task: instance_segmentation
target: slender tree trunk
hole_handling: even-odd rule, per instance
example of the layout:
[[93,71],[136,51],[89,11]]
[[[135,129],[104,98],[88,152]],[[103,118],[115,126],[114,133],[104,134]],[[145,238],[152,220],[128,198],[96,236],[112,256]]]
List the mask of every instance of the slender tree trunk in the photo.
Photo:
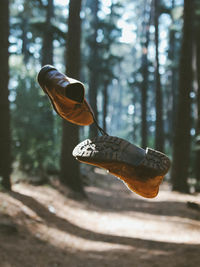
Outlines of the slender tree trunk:
[[[114,123],[116,130],[119,130],[121,127],[122,113],[123,105],[122,100],[124,96],[123,91],[124,93],[123,88],[122,81],[120,77],[118,77],[117,80],[117,99],[117,105],[115,109],[113,110],[113,114],[110,114],[110,112],[109,112],[109,116],[111,116],[111,121],[117,121]],[[121,63],[119,63],[117,68],[117,72],[120,73],[122,73],[122,67]],[[112,104],[112,99],[113,93],[111,90],[109,94],[109,99],[111,99],[110,103],[111,102]],[[135,131],[134,130],[133,136],[133,140],[135,141],[134,136]],[[133,99],[132,103],[135,104],[135,102]],[[133,97],[134,99],[134,94]],[[134,122],[132,123],[134,124]],[[134,125],[132,126],[134,127]],[[116,118],[118,119],[115,119]],[[113,126],[113,123],[112,124]]]
[[162,93],[160,77],[160,73],[159,54],[159,12],[159,2],[158,0],[154,0],[154,10],[155,12],[154,16],[155,32],[155,50],[156,54],[155,71],[155,77],[156,97],[156,128],[155,145],[156,149],[160,151],[164,152],[164,138],[163,119],[163,104]]
[[[72,151],[79,142],[79,127],[69,122],[63,120],[62,150],[61,153],[61,169],[60,178],[61,182],[65,184],[74,191],[79,193],[84,194],[83,186],[80,175],[80,171],[79,164],[72,156]],[[81,4],[81,0],[70,0],[69,7],[68,30],[67,40],[66,63],[66,67],[67,75],[72,78],[79,79],[80,75],[80,58],[81,54],[80,51],[81,29],[81,21],[80,16]]]
[[[90,58],[90,62],[89,66],[90,70],[89,87],[89,101],[94,112],[94,114],[98,122],[97,96],[98,84],[99,75],[98,66],[98,47],[96,39],[97,39],[98,23],[98,16],[99,4],[99,0],[93,0],[91,4],[92,8],[92,14],[93,18],[92,21],[93,31],[93,35],[91,38],[91,43],[90,52],[91,50]],[[94,137],[98,135],[98,131],[95,125],[91,125],[90,128],[90,137]]]
[[0,133],[0,177],[2,180],[1,182],[4,188],[11,191],[10,173],[11,175],[11,149],[10,126],[10,121],[9,102],[8,98],[9,92],[8,90],[9,72],[8,58],[9,58],[8,50],[9,42],[8,44],[9,30],[9,0],[0,0],[0,31],[1,35],[0,40],[0,58],[1,62],[0,67],[0,121],[1,128]]
[[[200,110],[200,32],[199,27],[197,27],[196,36],[196,64],[197,62],[196,68],[198,88],[197,95],[197,109],[198,113],[197,122],[196,133],[198,137],[198,146],[200,146]],[[198,149],[196,155],[196,164],[195,168],[196,178],[199,183],[200,181],[200,149]]]
[[[53,36],[52,21],[54,14],[54,5],[53,1],[55,0],[48,0],[46,8],[46,16],[45,27],[43,36],[42,55],[42,59],[41,63],[43,67],[45,65],[48,64],[53,65]],[[46,112],[42,115],[44,116],[46,121],[48,121],[49,129],[50,130],[48,134],[49,134],[49,139],[52,140],[52,144],[54,138],[53,134],[54,120],[52,110],[50,107],[50,105],[48,100],[45,95],[44,98],[44,103],[46,106]]]
[[[42,58],[41,62],[42,66],[46,65],[47,64],[53,65],[53,37],[52,20],[54,16],[54,0],[49,0],[47,1],[46,10],[46,18],[43,36],[42,53]],[[54,119],[53,115],[52,108],[49,101],[44,94],[43,101],[43,102],[46,108],[43,112],[42,116],[44,121],[48,122],[48,132],[44,133],[49,135],[48,136],[50,142],[51,140],[51,147],[49,147],[49,153],[54,150],[55,143],[54,132]],[[41,171],[41,179],[45,176],[43,172],[44,168],[43,167],[43,160],[41,160],[41,167],[40,165]]]
[[[174,116],[177,112],[177,89],[176,91],[177,85],[177,81],[176,83],[177,77],[177,69],[174,63],[175,63],[175,31],[172,29],[170,32],[170,43],[169,58],[171,62],[171,90],[169,98],[170,98],[169,105],[168,117],[170,122],[169,127],[169,137],[172,145],[172,143],[174,138],[175,122],[175,116]],[[172,0],[172,8],[176,7],[175,6],[175,0]],[[172,16],[172,24],[174,24],[174,21]]]
[[22,33],[22,51],[24,63],[26,65],[28,62],[29,57],[28,44],[27,31],[28,19],[25,17],[23,17],[22,20],[23,24]]
[[44,33],[43,38],[42,57],[42,65],[49,64],[53,65],[53,35],[52,24],[52,19],[54,15],[54,5],[53,0],[48,0],[48,2],[46,8],[46,17]]
[[106,119],[107,115],[108,103],[108,87],[109,81],[105,81],[104,83],[103,94],[103,128],[106,133],[107,130]]
[[194,6],[194,0],[184,0],[184,19],[183,34],[181,54],[180,60],[179,73],[179,86],[178,103],[175,134],[173,154],[172,177],[173,189],[182,192],[188,192],[188,185],[187,183],[190,154],[190,145],[191,111],[191,103],[190,94],[192,86],[193,75],[192,68],[192,60],[193,38],[193,28]]
[[[141,130],[142,144],[141,144],[143,148],[146,148],[147,144],[147,99],[148,79],[148,61],[147,54],[148,56],[149,37],[149,30],[151,19],[151,15],[149,12],[149,17],[148,21],[145,21],[144,24],[143,34],[142,39],[146,38],[145,39],[145,42],[142,43],[142,74],[143,78],[142,87],[142,94],[141,98],[142,102],[142,123]],[[146,12],[147,3],[145,3],[144,20],[146,17],[146,16],[147,10]]]
[[28,62],[29,58],[29,55],[30,57],[28,47],[29,41],[27,37],[28,28],[29,20],[30,15],[29,17],[30,11],[29,13],[30,7],[29,3],[28,1],[24,1],[23,8],[24,6],[24,10],[22,14],[22,39],[22,49],[23,59],[25,66]]
[[147,145],[147,95],[148,77],[148,68],[147,63],[148,65],[147,58],[147,54],[146,56],[147,51],[145,46],[145,51],[143,51],[142,61],[143,66],[142,71],[143,76],[142,89],[142,99],[141,97],[142,103],[142,123],[141,130],[142,144],[141,144],[144,149]]

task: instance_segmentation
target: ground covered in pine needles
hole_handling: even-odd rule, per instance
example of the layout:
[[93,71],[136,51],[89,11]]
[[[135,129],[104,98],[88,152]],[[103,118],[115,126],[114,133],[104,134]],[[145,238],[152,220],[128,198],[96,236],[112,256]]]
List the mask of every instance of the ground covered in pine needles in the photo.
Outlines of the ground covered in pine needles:
[[188,195],[171,192],[167,184],[162,185],[159,195],[154,199],[150,200],[142,198],[131,192],[119,181],[115,178],[98,169],[89,172],[89,178],[95,181],[95,185],[86,187],[87,196],[86,200],[77,199],[73,200],[66,189],[54,181],[53,186],[35,186],[24,183],[14,184],[12,193],[0,192],[0,267],[128,267],[166,267],[187,267],[200,266],[200,212],[198,204],[200,204],[200,195]]

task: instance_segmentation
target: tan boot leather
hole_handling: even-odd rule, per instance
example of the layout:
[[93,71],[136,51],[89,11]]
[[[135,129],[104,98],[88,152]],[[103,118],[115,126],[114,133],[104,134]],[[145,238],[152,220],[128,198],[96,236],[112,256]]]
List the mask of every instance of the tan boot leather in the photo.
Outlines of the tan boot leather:
[[94,121],[93,116],[93,112],[91,108],[87,102],[85,98],[85,89],[83,84],[79,81],[68,77],[62,73],[60,73],[57,69],[50,65],[45,65],[38,74],[37,80],[41,87],[48,96],[55,110],[62,118],[71,122],[78,125],[91,125]]
[[73,156],[81,162],[89,164],[103,168],[107,170],[112,174],[124,181],[124,182],[130,190],[146,198],[154,198],[158,193],[160,185],[165,175],[168,171],[170,166],[170,160],[165,154],[148,148],[145,150],[132,144],[121,138],[109,136],[100,136],[92,140],[88,139],[77,145],[73,151]]

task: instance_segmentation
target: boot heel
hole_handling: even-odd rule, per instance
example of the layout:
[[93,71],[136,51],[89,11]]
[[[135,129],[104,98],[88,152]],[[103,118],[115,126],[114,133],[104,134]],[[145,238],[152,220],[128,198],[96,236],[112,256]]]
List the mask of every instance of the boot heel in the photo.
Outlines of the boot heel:
[[150,148],[147,148],[146,151],[146,155],[144,159],[141,163],[141,166],[143,166],[147,168],[153,170],[151,171],[155,171],[156,174],[161,175],[165,175],[168,171],[170,167],[170,159],[164,154],[158,151],[154,150]]

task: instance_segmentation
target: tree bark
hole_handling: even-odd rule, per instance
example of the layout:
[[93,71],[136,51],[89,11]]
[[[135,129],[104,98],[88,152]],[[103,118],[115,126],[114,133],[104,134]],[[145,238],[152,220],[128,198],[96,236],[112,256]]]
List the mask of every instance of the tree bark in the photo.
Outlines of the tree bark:
[[[81,194],[84,195],[84,191],[80,173],[79,163],[72,156],[72,151],[79,142],[79,127],[69,122],[63,120],[62,148],[61,153],[61,167],[60,178],[61,182],[68,186],[72,190]],[[81,4],[81,0],[71,0],[69,4],[68,30],[66,52],[66,67],[67,75],[72,78],[79,79],[80,75],[80,58],[81,54],[80,50],[81,30],[81,21],[80,16]]]
[[[169,43],[170,41],[169,48],[170,46],[169,54],[169,58],[171,62],[171,87],[170,94],[169,99],[170,97],[169,106],[168,116],[169,122],[169,140],[171,145],[174,139],[175,121],[175,116],[173,115],[177,113],[177,98],[178,100],[177,92],[176,87],[177,89],[177,68],[175,65],[175,32],[172,28],[170,31],[170,38]],[[171,5],[173,9],[175,6],[175,0],[172,0],[172,1]],[[172,24],[174,24],[174,21],[172,16]]]
[[154,0],[154,10],[155,12],[154,16],[155,32],[155,50],[156,54],[155,71],[155,77],[156,97],[156,128],[155,145],[156,149],[160,151],[164,152],[164,138],[163,119],[163,104],[162,93],[160,77],[160,73],[159,54],[159,12],[159,2],[158,0]]
[[[46,18],[43,36],[42,51],[42,58],[41,62],[42,66],[46,65],[47,64],[53,65],[54,61],[53,60],[53,37],[52,20],[54,16],[54,0],[49,0],[47,1],[46,10]],[[48,129],[45,134],[49,136],[48,137],[49,141],[51,141],[51,147],[49,147],[50,151],[53,151],[55,143],[54,130],[54,118],[52,110],[52,108],[50,105],[49,101],[45,95],[44,94],[43,100],[45,108],[46,107],[44,111],[43,109],[43,114],[40,114],[43,116],[43,120],[47,122],[48,124]],[[42,172],[41,178],[41,180],[44,175],[43,174],[43,162],[41,159],[41,174]]]
[[24,1],[24,10],[22,14],[22,38],[21,36],[22,42],[22,48],[23,60],[25,65],[27,64],[30,56],[28,47],[29,41],[27,37],[28,27],[30,15],[29,9],[30,11],[30,6],[28,1]]
[[[197,27],[196,34],[196,65],[197,81],[198,85],[197,98],[197,119],[196,134],[198,137],[198,141],[200,138],[200,32],[199,27]],[[197,181],[200,182],[200,149],[198,149],[196,153],[196,160],[195,173]],[[200,144],[200,141],[197,142],[198,148]]]
[[8,60],[9,56],[8,52],[9,42],[8,44],[9,30],[9,0],[2,0],[0,3],[0,31],[1,35],[0,42],[0,58],[1,62],[0,67],[0,121],[1,128],[0,133],[0,177],[2,180],[1,182],[4,188],[11,191],[10,173],[11,175],[11,147],[10,124],[10,119],[9,102],[8,98],[9,94],[8,86],[9,76],[9,67]]
[[[92,16],[93,16],[92,23],[91,23],[93,27],[93,34],[91,37],[91,45],[90,50],[91,52],[90,57],[90,61],[89,66],[90,72],[89,77],[90,75],[89,82],[89,101],[93,110],[96,120],[98,121],[97,97],[98,83],[99,76],[98,65],[97,60],[98,62],[98,47],[96,39],[97,39],[98,23],[98,16],[99,4],[99,0],[93,0],[91,4]],[[90,132],[89,130],[90,137],[94,137],[98,135],[98,131],[96,126],[91,124],[90,128]]]
[[[141,146],[144,148],[148,147],[147,146],[147,98],[148,78],[148,61],[147,54],[148,56],[149,37],[149,30],[151,19],[151,9],[150,11],[148,21],[145,21],[144,20],[143,34],[142,39],[146,38],[145,39],[145,40],[142,44],[142,74],[143,78],[142,85],[142,92],[141,98],[142,104],[142,121],[141,132],[142,142]],[[144,19],[145,20],[147,11],[146,9],[147,5],[145,2]]]
[[[43,67],[45,65],[48,64],[53,65],[53,35],[52,24],[52,19],[54,15],[54,5],[53,1],[55,0],[48,0],[46,8],[46,19],[44,32],[43,36],[42,55],[42,59],[41,63]],[[49,139],[52,140],[52,144],[53,142],[54,137],[53,133],[54,121],[52,110],[50,107],[48,99],[47,99],[45,95],[43,100],[46,107],[46,112],[42,115],[44,116],[46,121],[48,121],[50,132],[48,133],[49,135]]]
[[53,65],[53,37],[52,24],[52,19],[54,15],[54,5],[53,0],[48,0],[48,2],[46,8],[46,19],[44,33],[43,38],[42,57],[42,65],[48,64]]
[[22,21],[23,26],[22,31],[22,51],[24,63],[26,65],[28,62],[29,57],[28,44],[27,32],[28,30],[27,31],[28,20],[25,16],[24,18],[23,16]]
[[179,69],[179,78],[178,103],[174,144],[173,154],[172,177],[173,189],[182,192],[188,192],[189,190],[187,182],[189,165],[190,153],[190,145],[191,111],[191,101],[190,94],[192,86],[193,77],[192,64],[193,36],[193,29],[194,7],[194,0],[184,0],[184,16],[183,35],[181,53]]
[[109,81],[105,81],[104,83],[103,94],[103,129],[106,133],[107,129],[106,118],[107,117],[108,101],[108,87]]

